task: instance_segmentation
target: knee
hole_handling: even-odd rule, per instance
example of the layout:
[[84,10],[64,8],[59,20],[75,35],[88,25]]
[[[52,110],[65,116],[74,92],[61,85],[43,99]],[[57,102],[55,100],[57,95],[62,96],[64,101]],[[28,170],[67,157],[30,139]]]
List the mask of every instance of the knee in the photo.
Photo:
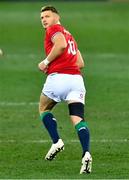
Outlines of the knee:
[[42,94],[41,94],[40,98],[39,107],[39,112],[40,114],[46,111],[50,111],[54,108],[53,107],[58,103],[54,101],[48,97]]
[[45,105],[41,102],[39,102],[39,114],[43,114],[44,112],[48,111]]
[[78,124],[81,120],[84,120],[84,104],[83,104],[79,102],[76,102],[68,104],[69,112],[69,114],[71,118],[71,120],[74,125]]
[[41,94],[39,104],[39,114],[45,113],[44,112],[49,110],[48,107],[48,102],[45,96]]
[[77,116],[81,118],[82,119],[84,119],[84,104],[79,102],[76,102],[68,104],[69,111],[69,115],[73,116]]

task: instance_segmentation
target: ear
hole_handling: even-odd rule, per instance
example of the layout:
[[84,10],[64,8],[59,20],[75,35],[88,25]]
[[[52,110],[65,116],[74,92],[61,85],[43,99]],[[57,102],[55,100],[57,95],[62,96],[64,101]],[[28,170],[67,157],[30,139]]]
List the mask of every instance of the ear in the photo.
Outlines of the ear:
[[60,16],[59,15],[55,13],[55,18],[57,22],[60,20]]
[[58,21],[60,21],[60,16],[58,14]]

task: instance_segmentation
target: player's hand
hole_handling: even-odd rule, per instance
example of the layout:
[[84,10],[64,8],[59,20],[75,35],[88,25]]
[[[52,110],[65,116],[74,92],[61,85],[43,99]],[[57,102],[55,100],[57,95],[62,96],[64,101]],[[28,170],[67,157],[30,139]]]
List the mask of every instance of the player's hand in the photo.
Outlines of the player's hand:
[[45,74],[47,71],[48,66],[43,63],[45,62],[41,61],[38,65],[39,70],[44,72]]

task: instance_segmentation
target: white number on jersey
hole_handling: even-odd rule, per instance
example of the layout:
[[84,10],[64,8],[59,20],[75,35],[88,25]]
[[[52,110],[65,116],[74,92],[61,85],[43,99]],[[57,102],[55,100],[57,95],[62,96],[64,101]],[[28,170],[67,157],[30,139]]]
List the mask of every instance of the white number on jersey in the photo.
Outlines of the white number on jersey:
[[77,53],[75,47],[74,42],[69,40],[68,39],[69,48],[68,49],[68,53],[74,55]]

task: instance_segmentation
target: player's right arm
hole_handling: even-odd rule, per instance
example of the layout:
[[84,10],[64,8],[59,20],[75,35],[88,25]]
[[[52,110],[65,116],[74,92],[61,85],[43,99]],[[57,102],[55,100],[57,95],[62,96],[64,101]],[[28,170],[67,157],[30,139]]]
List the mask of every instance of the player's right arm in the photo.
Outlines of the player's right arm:
[[80,69],[84,67],[84,61],[82,56],[79,50],[77,52],[77,62],[76,63]]
[[63,53],[67,46],[67,44],[66,40],[64,36],[61,32],[59,32],[52,38],[53,46],[50,52],[47,57],[47,58],[49,61],[50,62],[51,62],[57,58]]
[[62,54],[67,46],[67,43],[64,36],[60,31],[59,33],[58,33],[52,38],[53,46],[51,50],[46,59],[39,63],[39,65],[38,65],[40,70],[46,72],[47,70],[47,65],[50,63]]

